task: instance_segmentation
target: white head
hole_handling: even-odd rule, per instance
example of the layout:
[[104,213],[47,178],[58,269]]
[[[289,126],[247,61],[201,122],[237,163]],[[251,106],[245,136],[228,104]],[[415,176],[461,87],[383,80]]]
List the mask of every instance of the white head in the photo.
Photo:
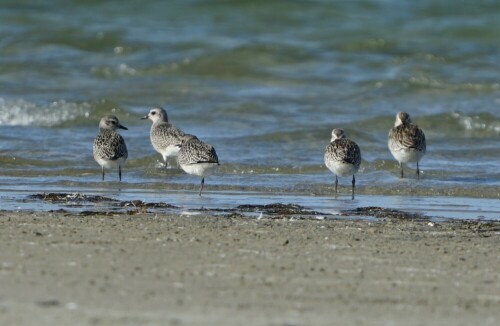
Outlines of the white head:
[[345,138],[345,134],[343,129],[336,128],[332,130],[332,136],[331,140],[332,142],[336,140],[336,139],[340,139]]
[[109,129],[114,130],[121,129],[128,130],[128,128],[127,128],[120,124],[120,123],[117,117],[113,115],[107,115],[100,119],[99,128],[102,129]]
[[396,116],[395,127],[396,127],[402,124],[407,124],[411,123],[410,115],[408,113],[404,112],[398,112]]
[[164,122],[168,122],[168,117],[167,113],[163,108],[159,107],[153,107],[155,108],[151,109],[147,116],[146,116],[141,119],[149,119],[153,121],[153,123],[159,121]]

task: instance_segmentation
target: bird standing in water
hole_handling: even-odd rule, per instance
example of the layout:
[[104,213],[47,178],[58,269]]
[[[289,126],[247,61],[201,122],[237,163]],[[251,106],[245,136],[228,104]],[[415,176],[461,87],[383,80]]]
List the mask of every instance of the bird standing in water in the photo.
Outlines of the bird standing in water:
[[153,123],[150,130],[150,140],[155,150],[163,156],[166,169],[168,166],[167,159],[168,157],[177,156],[181,145],[181,137],[185,136],[183,132],[168,122],[168,116],[166,111],[163,108],[157,107],[152,109],[151,109],[147,116],[146,116],[141,119],[150,119]]
[[128,151],[124,139],[120,134],[115,131],[119,129],[129,130],[122,125],[121,125],[117,117],[113,115],[106,115],[100,120],[99,127],[99,132],[93,143],[93,155],[95,160],[102,167],[102,180],[104,180],[105,170],[111,168],[118,167],[119,173],[119,179],[121,182],[121,168],[128,156]]
[[330,144],[325,148],[324,160],[325,164],[330,171],[335,174],[335,193],[337,193],[338,183],[338,176],[347,176],[352,175],[352,199],[354,199],[355,187],[355,174],[359,169],[361,161],[361,153],[358,145],[353,141],[345,137],[345,132],[341,129],[333,129]]
[[418,179],[420,176],[419,162],[426,152],[426,139],[423,131],[416,125],[411,122],[410,115],[405,112],[400,112],[396,115],[395,126],[389,131],[388,138],[388,146],[391,153],[399,163],[400,169],[400,177],[404,178],[403,163],[416,162],[417,166],[416,173]]
[[201,141],[194,135],[187,134],[182,137],[182,144],[178,156],[178,162],[183,171],[189,174],[198,176],[202,178],[200,188],[199,195],[201,196],[204,185],[205,177],[213,173],[215,169],[219,164],[218,157],[214,148],[210,145]]

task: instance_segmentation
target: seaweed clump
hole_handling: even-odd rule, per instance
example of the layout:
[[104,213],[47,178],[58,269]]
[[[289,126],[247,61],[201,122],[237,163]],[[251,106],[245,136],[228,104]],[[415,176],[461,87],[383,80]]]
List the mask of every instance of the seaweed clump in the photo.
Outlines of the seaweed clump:
[[99,202],[117,202],[119,201],[108,197],[93,195],[86,195],[78,193],[43,193],[41,194],[37,194],[29,195],[28,198],[41,200],[53,203],[59,203],[82,202],[90,202],[94,203]]
[[324,215],[326,214],[315,211],[309,210],[302,206],[294,204],[272,203],[274,204],[262,205],[240,205],[235,208],[236,211],[245,212],[259,212],[264,214],[275,215]]
[[424,220],[428,219],[421,214],[408,212],[392,209],[380,207],[371,206],[369,207],[359,207],[355,209],[342,211],[341,214],[343,216],[372,216],[378,218],[385,218],[405,220]]
[[161,202],[155,203],[157,202],[152,202],[150,203],[139,200],[133,200],[131,201],[124,201],[120,202],[120,206],[124,207],[145,208],[170,208],[175,209],[179,207],[167,203]]

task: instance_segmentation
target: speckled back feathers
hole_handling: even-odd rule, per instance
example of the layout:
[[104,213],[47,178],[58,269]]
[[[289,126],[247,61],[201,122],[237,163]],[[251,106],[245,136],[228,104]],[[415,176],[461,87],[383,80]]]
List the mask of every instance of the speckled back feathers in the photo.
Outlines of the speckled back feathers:
[[418,151],[425,153],[426,149],[426,141],[425,136],[423,132],[417,125],[410,123],[403,123],[393,128],[389,131],[388,140],[388,144],[391,151],[409,150]]
[[150,131],[150,136],[151,142],[155,150],[159,151],[163,150],[169,146],[181,146],[181,139],[184,135],[184,132],[183,132],[168,122],[158,121],[153,124]]
[[99,158],[109,160],[116,160],[120,158],[126,159],[128,156],[128,151],[125,142],[123,138],[120,134],[113,130],[109,129],[100,129],[99,133],[95,139],[93,145],[93,154],[95,158]]
[[357,168],[359,168],[361,161],[361,154],[359,146],[353,141],[346,138],[334,139],[326,148],[325,151],[325,162],[339,162],[353,165]]
[[182,146],[179,152],[178,159],[179,164],[182,165],[194,164],[203,163],[210,163],[219,164],[218,157],[214,148],[209,144],[203,142],[196,137],[192,136],[183,142]]

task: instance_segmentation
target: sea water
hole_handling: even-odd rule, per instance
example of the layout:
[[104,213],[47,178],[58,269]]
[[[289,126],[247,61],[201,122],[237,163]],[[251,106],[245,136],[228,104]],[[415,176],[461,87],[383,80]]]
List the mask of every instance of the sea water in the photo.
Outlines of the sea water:
[[[293,202],[326,210],[375,205],[420,210],[429,215],[436,208],[439,216],[481,218],[487,210],[489,218],[500,218],[500,79],[497,68],[500,61],[500,4],[496,1],[398,1],[394,0],[352,1],[93,1],[3,1],[0,10],[0,202],[12,209],[12,201],[39,191],[105,193],[115,197],[158,200],[195,207],[236,205],[248,203]],[[163,167],[160,155],[153,150],[149,140],[150,121],[140,120],[155,104],[165,107],[173,124],[215,146],[221,163],[218,173],[206,179],[204,200],[196,196],[200,180],[181,171],[172,159],[169,170]],[[399,168],[387,148],[387,134],[398,111],[407,111],[427,136],[427,152],[420,164],[422,180],[416,180],[414,163],[404,168],[406,179],[399,179]],[[123,182],[118,184],[118,171],[108,171],[105,182],[100,182],[100,168],[92,158],[92,142],[98,131],[98,120],[105,114],[115,114],[129,130],[121,132],[127,143],[130,156],[123,170]],[[351,178],[339,178],[340,195],[333,197],[333,176],[323,164],[323,154],[333,128],[341,128],[360,146],[363,160],[357,177],[356,201],[348,204]],[[459,209],[464,203],[473,207],[469,215]]]

